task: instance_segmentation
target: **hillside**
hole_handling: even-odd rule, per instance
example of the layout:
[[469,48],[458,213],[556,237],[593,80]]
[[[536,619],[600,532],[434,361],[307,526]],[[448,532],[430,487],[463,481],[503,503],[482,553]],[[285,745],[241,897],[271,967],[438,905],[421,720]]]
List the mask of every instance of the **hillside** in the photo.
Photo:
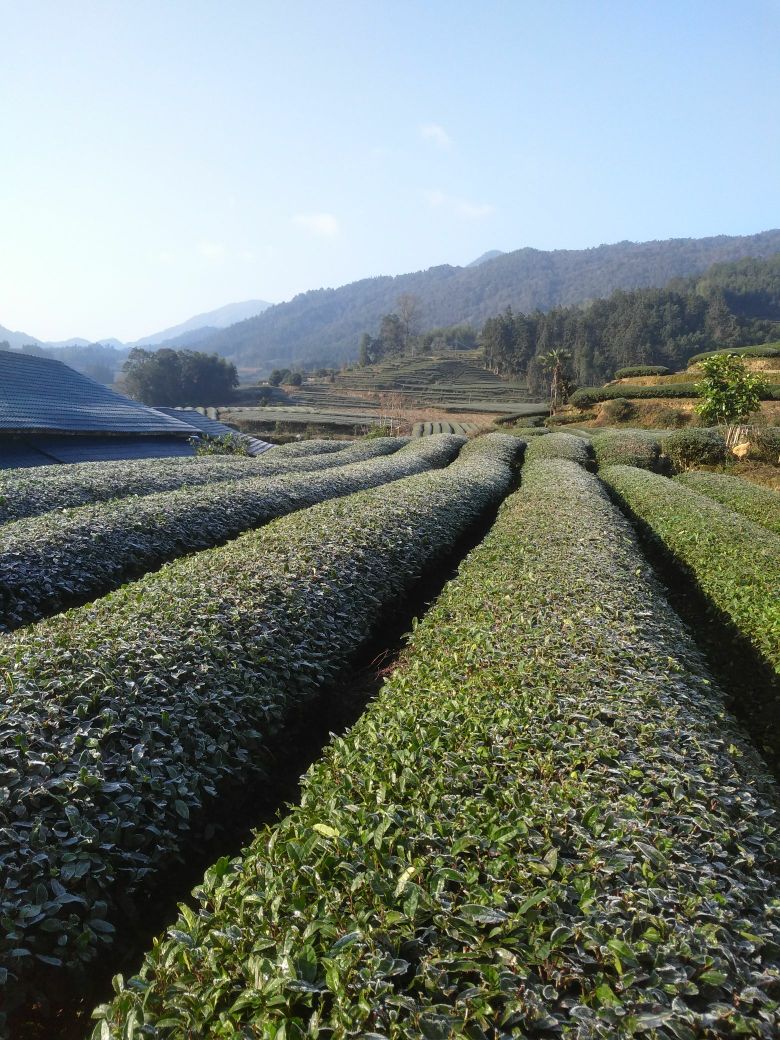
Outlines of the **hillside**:
[[382,315],[393,311],[400,293],[414,293],[422,302],[422,323],[425,329],[467,321],[477,326],[509,306],[526,312],[579,303],[608,295],[616,289],[666,285],[672,279],[701,273],[715,263],[751,257],[766,257],[780,251],[780,229],[749,236],[667,240],[641,243],[624,242],[582,250],[543,251],[525,248],[464,268],[446,265],[404,275],[365,279],[339,288],[313,290],[217,333],[201,343],[200,348],[230,357],[241,366],[263,370],[292,363],[331,364],[354,360],[362,332],[375,331]]

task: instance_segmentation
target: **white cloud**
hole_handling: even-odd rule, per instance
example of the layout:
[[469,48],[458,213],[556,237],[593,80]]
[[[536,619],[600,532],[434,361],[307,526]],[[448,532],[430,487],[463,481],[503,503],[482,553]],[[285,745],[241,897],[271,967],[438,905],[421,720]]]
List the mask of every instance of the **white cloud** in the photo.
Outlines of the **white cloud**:
[[338,219],[330,213],[321,212],[317,213],[299,213],[293,216],[292,221],[298,227],[318,237],[332,238],[337,236],[340,232],[340,227]]
[[451,147],[453,142],[450,136],[442,126],[434,123],[421,125],[419,129],[420,135],[423,139],[431,142],[440,148],[446,149]]
[[205,241],[198,244],[197,251],[200,256],[207,260],[217,263],[222,263],[226,259],[227,251],[224,244]]
[[485,203],[476,203],[460,197],[449,195],[437,190],[426,192],[427,201],[432,208],[441,208],[461,218],[470,220],[481,219],[495,213],[495,206]]

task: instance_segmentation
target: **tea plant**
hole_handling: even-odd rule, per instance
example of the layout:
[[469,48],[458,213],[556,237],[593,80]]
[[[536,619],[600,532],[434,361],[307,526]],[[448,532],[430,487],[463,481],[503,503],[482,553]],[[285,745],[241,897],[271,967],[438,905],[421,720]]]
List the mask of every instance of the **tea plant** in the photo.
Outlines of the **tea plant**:
[[261,831],[240,859],[218,861],[195,893],[197,901],[149,951],[139,977],[115,980],[115,1000],[97,1011],[94,1038],[273,1037],[565,1037],[575,1040],[646,1036],[662,1040],[747,1036],[769,1040],[780,1031],[777,801],[762,764],[744,743],[687,632],[661,593],[627,523],[611,505],[595,477],[567,460],[528,463],[522,488],[503,505],[497,523],[413,633],[401,666],[350,733],[334,741],[305,779],[301,804],[276,826]]

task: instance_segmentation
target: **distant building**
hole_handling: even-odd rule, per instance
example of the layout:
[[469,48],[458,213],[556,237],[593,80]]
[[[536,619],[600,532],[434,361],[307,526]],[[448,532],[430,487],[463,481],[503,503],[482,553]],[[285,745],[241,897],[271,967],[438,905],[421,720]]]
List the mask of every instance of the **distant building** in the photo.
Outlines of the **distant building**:
[[[189,440],[209,433],[202,424],[212,422],[194,410],[154,409],[143,405],[75,371],[60,361],[9,351],[0,351],[0,469],[78,462],[182,456],[194,455],[195,449]],[[220,423],[214,423],[220,430],[217,436],[234,431]]]

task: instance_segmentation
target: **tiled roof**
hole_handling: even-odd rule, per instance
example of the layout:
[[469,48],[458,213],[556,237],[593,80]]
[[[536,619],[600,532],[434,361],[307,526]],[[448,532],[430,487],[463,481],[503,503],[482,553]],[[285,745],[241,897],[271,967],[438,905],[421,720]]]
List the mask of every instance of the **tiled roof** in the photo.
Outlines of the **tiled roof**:
[[156,410],[176,418],[180,417],[186,422],[208,436],[219,437],[230,434],[238,436],[246,443],[252,456],[257,456],[270,449],[273,445],[254,437],[239,432],[227,425],[215,419],[210,418],[193,408],[171,408],[158,406]]
[[190,456],[194,455],[195,449],[186,439],[170,436],[145,437],[99,436],[30,436],[18,439],[0,436],[0,469],[67,463]]
[[194,428],[180,420],[142,405],[75,371],[60,361],[9,351],[0,351],[0,430],[80,433],[169,434],[192,435]]

